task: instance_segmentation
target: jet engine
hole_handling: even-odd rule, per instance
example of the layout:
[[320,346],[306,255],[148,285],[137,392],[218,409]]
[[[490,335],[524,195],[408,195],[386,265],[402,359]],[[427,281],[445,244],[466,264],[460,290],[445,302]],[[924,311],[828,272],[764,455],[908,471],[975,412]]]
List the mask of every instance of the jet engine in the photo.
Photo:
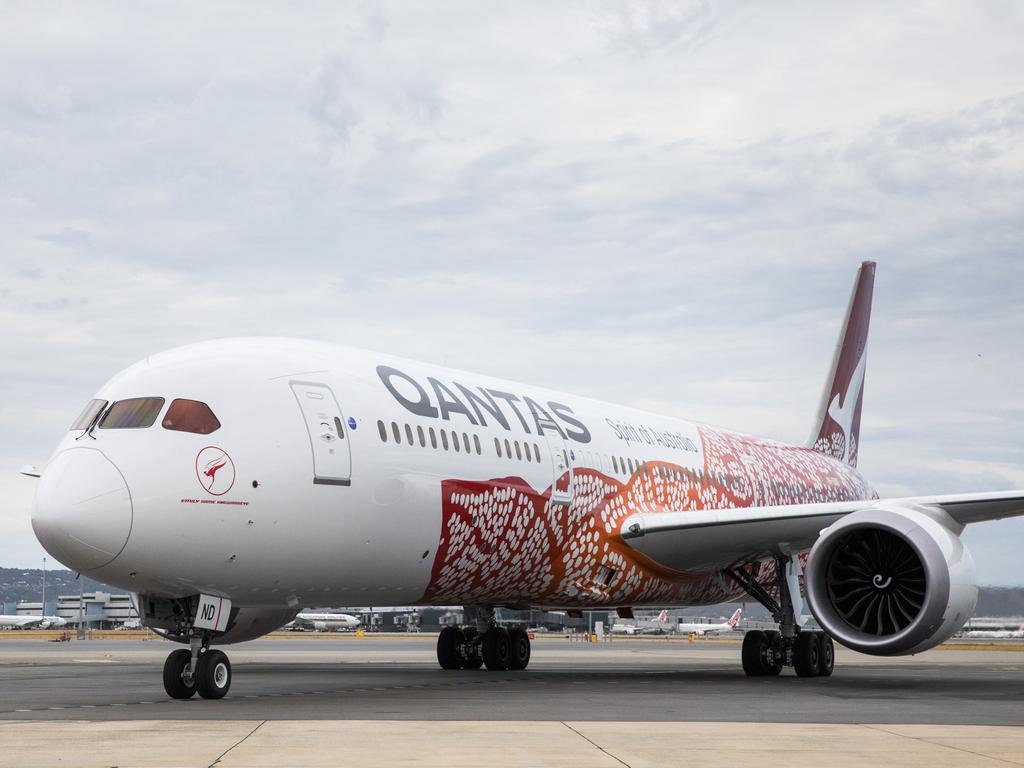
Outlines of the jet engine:
[[884,656],[912,654],[926,650],[948,639],[972,616],[977,599],[974,561],[958,535],[963,528],[939,508],[890,505],[861,510],[847,515],[824,530],[810,552],[805,569],[805,590],[811,610],[821,627],[842,644],[861,653]]

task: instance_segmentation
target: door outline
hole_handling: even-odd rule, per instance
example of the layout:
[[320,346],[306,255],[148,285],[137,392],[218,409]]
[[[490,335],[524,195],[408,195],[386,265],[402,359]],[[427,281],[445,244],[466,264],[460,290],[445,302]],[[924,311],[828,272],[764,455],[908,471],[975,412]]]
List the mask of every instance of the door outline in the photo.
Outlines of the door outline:
[[[569,450],[565,440],[559,433],[544,431],[543,435],[547,446],[550,459],[550,467],[552,475],[550,500],[552,504],[571,505],[573,493],[573,464],[569,455]],[[559,488],[559,480],[568,472],[567,487]]]
[[[318,485],[350,486],[352,464],[350,431],[346,426],[345,416],[331,387],[322,382],[291,380],[289,384],[298,405],[306,430],[311,452],[313,484]],[[345,447],[341,455],[341,470],[328,466],[335,454],[330,448],[324,456],[324,446],[317,442],[319,438],[324,444],[343,443]],[[316,406],[308,394],[311,389],[322,392],[325,407],[319,411],[314,410]]]

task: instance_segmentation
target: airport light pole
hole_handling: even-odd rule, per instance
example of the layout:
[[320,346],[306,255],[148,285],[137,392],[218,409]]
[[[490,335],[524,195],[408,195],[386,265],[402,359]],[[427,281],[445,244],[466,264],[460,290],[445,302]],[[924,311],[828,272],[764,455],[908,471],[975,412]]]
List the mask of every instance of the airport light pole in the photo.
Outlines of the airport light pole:
[[41,616],[45,616],[45,608],[46,586],[46,559],[45,555],[42,559],[43,568],[42,571],[42,591]]
[[84,593],[83,592],[83,580],[80,572],[78,575],[80,590],[79,595],[78,618],[78,624],[76,636],[78,640],[84,639],[83,614]]

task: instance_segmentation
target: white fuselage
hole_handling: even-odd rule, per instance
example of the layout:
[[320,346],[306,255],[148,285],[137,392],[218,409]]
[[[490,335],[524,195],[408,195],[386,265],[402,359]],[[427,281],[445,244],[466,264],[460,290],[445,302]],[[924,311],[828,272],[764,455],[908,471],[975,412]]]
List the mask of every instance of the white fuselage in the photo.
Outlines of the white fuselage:
[[[95,397],[109,402],[150,396],[165,398],[162,414],[149,428],[76,430],[64,436],[40,480],[32,522],[42,544],[63,563],[98,580],[144,595],[178,597],[202,593],[232,598],[236,607],[264,606],[292,616],[301,604],[529,604],[538,606],[708,604],[736,596],[705,572],[667,573],[621,543],[616,525],[631,511],[655,504],[707,508],[870,498],[875,494],[853,468],[814,452],[545,389],[329,344],[278,339],[241,339],[202,343],[153,356],[113,377]],[[208,435],[162,427],[169,404],[178,397],[208,403],[221,426]]]
[[353,630],[359,627],[361,622],[357,617],[342,613],[327,613],[299,612],[292,623],[287,626],[292,627],[311,627],[319,631]]
[[23,615],[18,616],[10,615],[0,615],[0,628],[58,628],[66,626],[67,622],[64,618],[56,616],[45,616]]

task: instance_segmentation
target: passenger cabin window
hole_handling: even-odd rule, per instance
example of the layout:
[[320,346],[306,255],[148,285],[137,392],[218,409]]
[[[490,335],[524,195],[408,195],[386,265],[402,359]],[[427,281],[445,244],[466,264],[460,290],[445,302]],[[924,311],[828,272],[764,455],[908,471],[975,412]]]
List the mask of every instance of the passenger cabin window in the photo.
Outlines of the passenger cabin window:
[[205,435],[213,432],[220,428],[221,424],[207,404],[199,401],[184,399],[173,400],[162,421],[162,425],[165,429]]
[[79,416],[69,428],[69,431],[84,430],[89,428],[107,405],[109,401],[97,399],[92,399],[87,404]]
[[146,398],[135,398],[118,401],[114,403],[102,418],[98,425],[100,429],[125,429],[148,428],[154,424],[165,401],[162,397],[148,397]]

